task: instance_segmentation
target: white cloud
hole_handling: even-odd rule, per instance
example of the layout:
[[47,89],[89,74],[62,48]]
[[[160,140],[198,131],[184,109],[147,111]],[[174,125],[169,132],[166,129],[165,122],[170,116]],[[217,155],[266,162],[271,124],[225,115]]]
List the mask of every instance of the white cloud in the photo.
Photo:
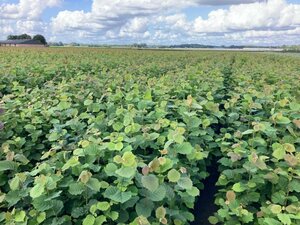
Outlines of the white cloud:
[[[288,3],[288,0],[173,0],[93,0],[89,11],[78,10],[72,11],[65,9],[53,16],[50,21],[42,21],[41,17],[47,8],[59,6],[64,0],[21,0],[15,4],[10,4],[3,0],[0,4],[0,38],[12,33],[36,33],[43,32],[53,41],[102,43],[111,42],[128,43],[137,42],[160,43],[179,43],[188,42],[210,44],[231,44],[260,43],[264,44],[300,42],[299,38],[300,22],[300,4]],[[208,14],[207,18],[199,17],[192,19],[186,14],[190,11],[185,9],[194,7],[198,8],[205,5],[211,5],[213,10]],[[230,5],[224,8],[223,5]]]
[[26,33],[32,34],[41,33],[46,31],[46,23],[41,20],[41,17],[46,8],[58,6],[63,0],[21,0],[17,3],[13,4],[6,2],[0,4],[0,38],[3,38],[9,34]]
[[199,16],[195,21],[194,26],[195,32],[210,32],[215,33],[230,32],[248,30],[255,30],[282,29],[293,28],[300,25],[300,5],[296,5],[288,4],[283,0],[270,0],[267,2],[254,3],[252,4],[231,6],[228,10],[221,9],[210,12],[207,19],[203,19]]
[[45,9],[49,7],[53,7],[59,5],[61,2],[61,0],[20,0],[19,3],[15,4],[4,3],[0,5],[0,18],[3,19],[19,19],[34,20],[38,20]]
[[[136,36],[138,34],[145,33],[147,28],[158,20],[157,17],[168,19],[167,23],[173,23],[176,28],[180,28],[187,29],[186,24],[187,24],[185,16],[177,17],[179,11],[185,8],[202,5],[215,5],[219,4],[223,5],[230,4],[234,4],[255,2],[258,0],[227,0],[223,1],[211,0],[142,0],[93,0],[90,12],[76,11],[65,11],[59,12],[57,16],[52,19],[51,27],[54,33],[69,32],[80,32],[84,31],[88,34],[98,33],[96,35],[108,35],[109,37],[114,36],[119,33],[120,37]],[[166,15],[175,13],[175,15],[170,15],[166,17]],[[159,37],[164,37],[161,35],[156,35]],[[179,19],[179,22],[174,20]]]

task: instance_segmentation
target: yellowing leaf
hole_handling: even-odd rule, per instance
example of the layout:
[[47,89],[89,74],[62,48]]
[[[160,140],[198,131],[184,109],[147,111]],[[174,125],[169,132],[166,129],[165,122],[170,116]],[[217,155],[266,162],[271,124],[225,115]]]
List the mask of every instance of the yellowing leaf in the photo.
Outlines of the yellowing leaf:
[[180,174],[177,170],[173,169],[169,171],[167,175],[170,182],[174,182],[175,183],[179,180],[181,175]]
[[156,218],[160,219],[161,218],[165,218],[166,214],[166,209],[162,206],[158,208],[157,208],[155,212]]
[[125,152],[122,158],[122,163],[124,166],[131,167],[136,165],[136,160],[135,162],[136,156],[131,152]]
[[79,177],[79,179],[82,183],[86,184],[92,176],[92,175],[89,171],[83,170],[85,171],[82,171]]
[[234,191],[227,191],[226,196],[227,200],[230,202],[231,202],[235,201],[236,197],[236,195]]

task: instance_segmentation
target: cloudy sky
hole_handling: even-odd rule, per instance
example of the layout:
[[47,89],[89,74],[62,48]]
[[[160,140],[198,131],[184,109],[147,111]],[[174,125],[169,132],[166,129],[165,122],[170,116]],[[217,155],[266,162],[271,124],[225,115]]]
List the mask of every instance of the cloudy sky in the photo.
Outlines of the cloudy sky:
[[153,44],[198,43],[203,44],[226,45],[236,44],[267,45],[300,44],[300,0],[0,0],[0,39],[5,39],[7,35],[26,33],[33,34],[40,33],[45,35],[49,41],[109,44],[124,44],[138,42]]

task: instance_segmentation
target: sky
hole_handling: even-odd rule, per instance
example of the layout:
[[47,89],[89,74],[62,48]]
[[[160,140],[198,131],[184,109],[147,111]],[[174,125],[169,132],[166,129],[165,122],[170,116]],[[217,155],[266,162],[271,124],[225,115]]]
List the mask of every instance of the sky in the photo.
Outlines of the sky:
[[0,0],[0,39],[6,39],[7,35],[27,33],[31,35],[42,34],[46,37],[48,41],[55,42],[61,41],[65,43],[73,42],[95,44],[130,44],[134,43],[161,44],[175,44],[192,43],[216,45],[287,45],[300,44],[300,0]]

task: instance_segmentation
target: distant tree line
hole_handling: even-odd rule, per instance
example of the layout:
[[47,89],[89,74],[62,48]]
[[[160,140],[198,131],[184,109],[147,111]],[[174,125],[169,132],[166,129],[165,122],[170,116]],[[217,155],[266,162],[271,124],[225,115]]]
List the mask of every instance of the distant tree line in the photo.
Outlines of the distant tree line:
[[49,42],[49,44],[48,42],[49,46],[61,47],[65,45],[61,42]]
[[41,42],[42,44],[46,45],[47,43],[47,42],[44,36],[39,34],[36,35],[32,37],[30,35],[26,34],[22,34],[20,35],[9,35],[7,38],[7,40],[26,40],[24,39],[29,40],[37,40]]
[[138,48],[147,48],[148,47],[147,44],[143,43],[135,43],[131,45],[133,46],[131,47]]
[[300,52],[300,45],[294,45],[292,46],[283,46],[285,52]]

